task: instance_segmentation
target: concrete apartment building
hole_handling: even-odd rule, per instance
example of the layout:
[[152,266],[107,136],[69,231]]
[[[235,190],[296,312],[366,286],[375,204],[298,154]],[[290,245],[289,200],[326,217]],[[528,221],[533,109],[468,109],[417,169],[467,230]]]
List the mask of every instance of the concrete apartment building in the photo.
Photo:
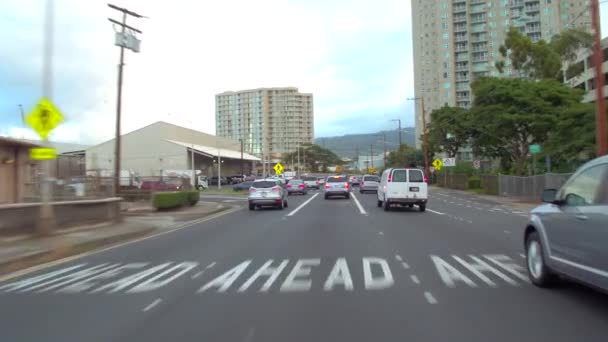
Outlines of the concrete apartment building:
[[[575,0],[411,0],[412,6],[415,96],[424,99],[427,124],[429,120],[431,111],[445,105],[469,108],[472,102],[471,82],[478,76],[501,76],[495,66],[495,62],[501,59],[499,48],[504,42],[506,33],[511,26],[517,27],[535,41],[542,39],[548,40],[565,28],[576,27],[591,29],[591,19],[588,7],[589,1]],[[422,122],[422,101],[416,101],[416,147],[421,148]],[[516,76],[507,61],[507,75]]]
[[234,141],[242,141],[244,145],[244,150],[265,160],[272,162],[280,158],[281,154],[296,151],[297,147],[305,143],[313,143],[314,127],[313,98],[312,94],[300,93],[296,87],[287,87],[285,88],[263,88],[233,92],[229,91],[216,95],[216,134],[221,137],[228,138]]
[[[582,102],[595,102],[596,98],[595,73],[595,68],[593,60],[593,51],[589,49],[584,49],[579,52],[575,61],[571,63],[565,75],[565,83],[574,88],[576,88],[586,91]],[[608,97],[608,37],[601,40],[601,47],[603,51],[602,68],[604,75],[604,84],[603,93],[605,98]]]

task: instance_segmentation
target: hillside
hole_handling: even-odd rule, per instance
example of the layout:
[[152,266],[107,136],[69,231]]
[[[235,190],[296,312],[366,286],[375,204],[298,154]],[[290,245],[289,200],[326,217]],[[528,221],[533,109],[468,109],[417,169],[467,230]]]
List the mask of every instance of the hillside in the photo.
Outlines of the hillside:
[[[399,141],[398,130],[393,130],[389,131],[382,131],[374,133],[345,135],[344,136],[326,137],[316,138],[315,143],[332,151],[341,157],[352,157],[356,156],[356,151],[358,146],[360,154],[364,154],[369,155],[370,151],[370,144],[374,144],[374,154],[383,149],[383,138],[382,133],[386,134],[387,149],[388,151],[396,149]],[[402,139],[403,143],[411,146],[415,146],[415,128],[411,127],[402,128]]]

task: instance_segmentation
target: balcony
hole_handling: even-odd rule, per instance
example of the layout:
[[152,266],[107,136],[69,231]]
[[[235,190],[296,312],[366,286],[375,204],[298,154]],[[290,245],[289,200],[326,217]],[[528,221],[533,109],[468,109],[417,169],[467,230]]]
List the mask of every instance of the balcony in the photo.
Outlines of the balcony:
[[484,13],[486,12],[486,8],[485,5],[481,4],[477,4],[479,5],[472,5],[470,9],[470,13],[474,14],[477,13]]
[[455,71],[469,71],[469,69],[468,65],[464,65],[458,66],[458,65],[455,67]]
[[535,13],[540,11],[540,6],[538,5],[534,5],[536,6],[526,6],[525,9],[525,13]]
[[453,12],[454,14],[458,13],[462,13],[466,12],[467,5],[460,5],[458,6],[453,6]]
[[467,26],[465,25],[454,25],[454,31],[457,32],[466,32],[467,30]]
[[454,80],[456,80],[456,82],[469,82],[469,80],[470,80],[468,76],[464,77],[458,77]]
[[470,89],[469,84],[465,83],[458,83],[455,88],[456,88],[457,91],[469,90]]
[[474,24],[481,24],[486,22],[487,20],[486,16],[484,15],[481,16],[477,15],[478,16],[471,17],[471,23]]
[[487,46],[486,44],[476,44],[478,45],[473,45],[472,50],[474,52],[486,52],[488,51]]
[[458,61],[468,61],[469,59],[469,57],[467,53],[456,53],[455,60]]
[[467,16],[465,15],[456,15],[458,16],[454,16],[453,21],[454,23],[461,22],[466,22],[467,18]]
[[510,3],[511,8],[523,7],[524,5],[524,1],[522,0],[511,0],[511,5]]
[[471,40],[472,44],[473,43],[487,42],[487,35],[485,34],[473,34]]
[[473,72],[485,72],[489,71],[489,67],[488,63],[484,62],[485,63],[477,63],[473,64]]
[[486,32],[486,28],[485,25],[481,24],[483,25],[475,25],[471,27],[471,32],[475,33],[479,33]]

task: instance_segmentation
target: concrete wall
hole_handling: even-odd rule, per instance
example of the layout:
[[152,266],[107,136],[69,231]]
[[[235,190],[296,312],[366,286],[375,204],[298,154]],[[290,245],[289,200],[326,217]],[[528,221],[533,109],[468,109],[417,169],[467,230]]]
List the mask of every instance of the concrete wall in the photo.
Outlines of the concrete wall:
[[[120,219],[120,206],[121,198],[106,198],[108,199],[79,201],[51,202],[54,210],[55,222],[55,227],[66,228],[86,224],[91,224],[116,221]],[[20,203],[16,204],[0,205],[0,234],[29,234],[35,232],[40,211],[40,203]]]

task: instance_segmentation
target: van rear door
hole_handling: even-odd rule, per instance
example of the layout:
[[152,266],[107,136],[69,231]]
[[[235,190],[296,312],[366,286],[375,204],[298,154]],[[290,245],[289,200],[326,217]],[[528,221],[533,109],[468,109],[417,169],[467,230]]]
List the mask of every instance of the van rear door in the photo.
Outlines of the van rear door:
[[394,169],[391,174],[387,183],[387,188],[385,196],[389,199],[396,198],[407,198],[407,190],[408,192],[407,183],[407,170],[403,169]]
[[408,179],[406,192],[408,198],[418,198],[427,199],[428,195],[428,185],[424,180],[424,176],[422,171],[417,169],[408,169]]

